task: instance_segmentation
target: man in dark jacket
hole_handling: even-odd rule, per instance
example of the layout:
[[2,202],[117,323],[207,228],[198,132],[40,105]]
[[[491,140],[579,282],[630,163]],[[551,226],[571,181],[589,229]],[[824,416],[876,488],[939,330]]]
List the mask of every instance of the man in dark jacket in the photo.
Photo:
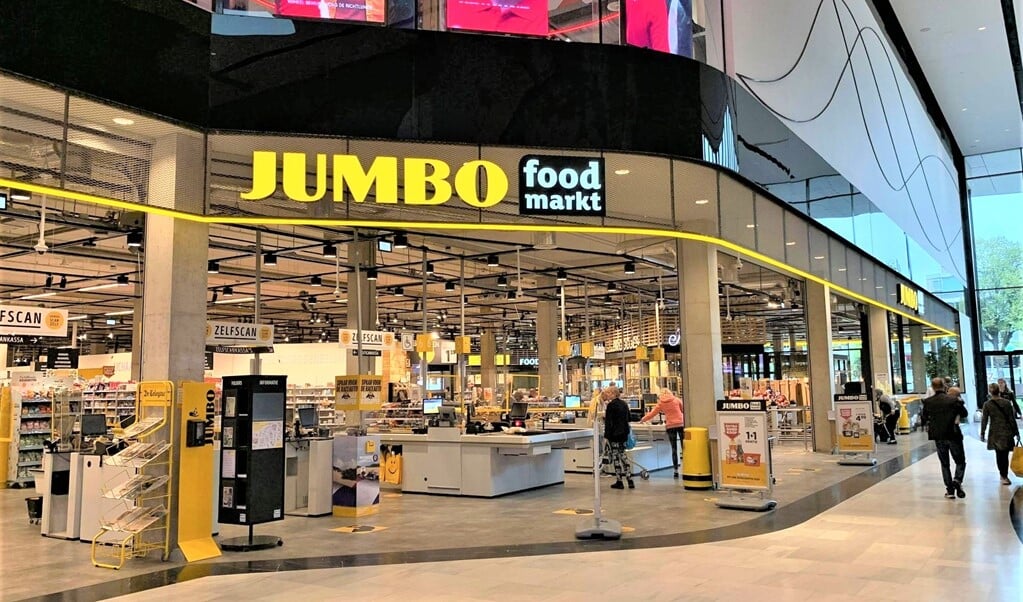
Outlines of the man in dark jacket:
[[[923,400],[921,417],[921,421],[928,431],[928,438],[935,442],[943,478],[946,488],[945,499],[965,498],[966,494],[962,487],[962,481],[965,473],[966,463],[962,432],[958,425],[959,421],[969,415],[962,398],[955,398],[948,395],[943,380],[935,377],[931,383],[934,394]],[[949,458],[950,453],[956,465],[954,477],[951,473]]]
[[636,487],[632,478],[631,464],[626,454],[626,443],[630,432],[629,419],[629,406],[619,397],[620,393],[618,387],[612,385],[604,389],[601,393],[602,400],[607,403],[605,413],[604,433],[605,445],[604,452],[605,456],[604,463],[612,465],[616,475],[616,482],[610,486],[615,489],[625,489],[621,479],[626,478],[630,489]]

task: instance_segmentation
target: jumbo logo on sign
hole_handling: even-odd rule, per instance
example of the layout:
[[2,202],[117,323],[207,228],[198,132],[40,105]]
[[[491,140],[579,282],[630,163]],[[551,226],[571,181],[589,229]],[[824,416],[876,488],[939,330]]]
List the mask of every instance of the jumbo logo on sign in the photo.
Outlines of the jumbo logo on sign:
[[[440,159],[406,157],[402,161],[404,179],[399,183],[398,157],[376,156],[366,170],[358,156],[337,154],[330,157],[331,188],[334,202],[343,202],[346,189],[357,203],[366,202],[372,192],[374,202],[380,204],[398,204],[400,189],[404,191],[403,203],[407,205],[440,205],[450,200],[454,192],[466,204],[474,208],[487,208],[496,205],[506,197],[509,187],[508,177],[499,165],[489,161],[477,160],[465,162],[454,173],[453,185],[449,179],[452,175],[452,168]],[[315,189],[310,193],[307,184],[308,157],[305,153],[281,152],[281,181],[286,198],[299,202],[318,202],[326,196],[328,177],[328,154],[318,154],[314,156]],[[258,201],[272,196],[278,188],[278,153],[271,151],[254,151],[253,156],[253,177],[251,190],[240,195],[243,200]],[[477,177],[481,174],[486,177],[487,186],[484,195],[480,196]]]

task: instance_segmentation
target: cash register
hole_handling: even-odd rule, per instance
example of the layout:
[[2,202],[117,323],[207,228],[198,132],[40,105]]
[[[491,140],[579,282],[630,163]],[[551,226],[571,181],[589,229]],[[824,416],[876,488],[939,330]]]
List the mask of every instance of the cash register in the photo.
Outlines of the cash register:
[[313,436],[316,432],[318,425],[317,409],[313,407],[298,408],[298,417],[296,434],[298,438]]

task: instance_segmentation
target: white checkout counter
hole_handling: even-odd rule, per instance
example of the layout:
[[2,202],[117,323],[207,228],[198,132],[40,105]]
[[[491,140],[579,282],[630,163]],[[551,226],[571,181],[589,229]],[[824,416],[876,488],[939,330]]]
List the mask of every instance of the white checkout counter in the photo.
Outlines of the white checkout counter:
[[314,517],[332,514],[332,474],[333,438],[302,438],[285,441],[285,515]]
[[461,429],[433,427],[427,434],[381,434],[381,444],[402,445],[402,492],[409,492],[461,496],[494,497],[564,482],[564,450],[590,449],[593,430],[586,428],[558,431],[534,431],[527,435],[498,433],[462,434]]
[[41,480],[37,480],[36,489],[43,497],[43,513],[41,523],[41,535],[48,537],[75,540],[90,543],[99,532],[102,519],[108,515],[135,507],[132,501],[111,499],[103,496],[104,489],[113,487],[131,478],[135,473],[134,469],[106,464],[104,455],[76,452],[47,453],[43,455],[43,474]]
[[[639,474],[643,468],[650,472],[663,469],[673,468],[671,447],[666,434],[666,427],[662,424],[655,424],[632,422],[630,426],[637,440],[637,445],[633,450],[629,450],[629,456],[633,463],[633,474]],[[567,450],[564,455],[564,472],[592,474],[593,470],[593,461],[592,452],[585,451]],[[569,423],[547,423],[546,429],[559,431],[576,430],[583,427]]]

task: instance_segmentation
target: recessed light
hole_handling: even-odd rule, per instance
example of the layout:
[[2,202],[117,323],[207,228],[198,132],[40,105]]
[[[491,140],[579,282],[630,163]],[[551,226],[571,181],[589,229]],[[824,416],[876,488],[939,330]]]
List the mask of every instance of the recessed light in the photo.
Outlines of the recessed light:
[[817,256],[812,257],[816,260],[823,260],[824,258],[824,256],[817,255],[819,256]]
[[136,122],[132,119],[123,117],[117,117],[112,120],[115,124],[123,126],[129,126],[134,124]]
[[756,227],[755,224],[747,224],[746,227],[748,229],[752,229]]
[[976,29],[979,31],[984,31],[988,28],[985,26],[981,26]]
[[960,109],[964,112],[967,111],[967,108],[965,107],[964,107]]
[[843,267],[838,269],[839,272],[843,272],[847,271],[847,268]]
[[796,245],[796,241],[788,241],[784,244],[786,244],[786,246],[794,246]]
[[920,29],[920,31],[925,33],[930,31],[932,29],[929,27],[924,27]]
[[700,199],[695,201],[695,204],[700,205],[704,205],[709,203],[709,200],[707,199]]
[[619,169],[614,172],[617,175],[627,175],[631,172],[630,171],[629,169]]

